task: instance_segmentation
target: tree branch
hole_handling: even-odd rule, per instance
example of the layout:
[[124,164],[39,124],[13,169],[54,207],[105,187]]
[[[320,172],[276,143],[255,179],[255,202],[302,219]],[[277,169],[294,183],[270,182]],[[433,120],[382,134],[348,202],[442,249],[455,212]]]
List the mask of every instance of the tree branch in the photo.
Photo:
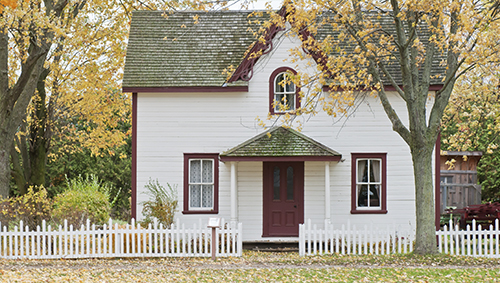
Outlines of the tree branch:
[[7,33],[1,32],[0,33],[0,88],[0,101],[2,101],[3,102],[7,95],[8,89],[9,89],[8,72],[8,54],[9,50],[8,41],[8,37]]
[[[440,126],[444,110],[448,103],[456,78],[456,73],[460,65],[465,61],[458,62],[458,55],[456,51],[454,51],[457,44],[457,41],[450,40],[447,58],[447,66],[445,84],[442,89],[438,92],[436,94],[435,100],[429,117],[429,121],[426,133],[426,138],[433,138],[437,133]],[[452,11],[450,15],[450,38],[458,32],[459,28],[457,22],[459,11]]]
[[414,99],[413,92],[409,90],[413,90],[413,83],[410,78],[411,78],[410,61],[408,52],[408,48],[404,48],[408,43],[406,38],[406,34],[403,25],[403,23],[398,15],[401,13],[397,0],[391,0],[391,4],[393,11],[393,18],[395,22],[396,34],[396,46],[398,47],[400,58],[400,65],[402,73],[402,79],[403,87],[406,98],[407,103],[411,103]]
[[377,70],[374,66],[374,61],[369,67],[371,73],[375,80],[379,82],[380,88],[378,91],[379,97],[381,101],[383,108],[387,115],[393,126],[393,130],[397,132],[409,146],[410,144],[410,131],[406,128],[393,108],[381,83],[381,79]]
[[[358,35],[355,27],[352,26],[347,20],[343,20],[342,24],[346,27],[347,32],[353,37],[360,48],[368,55],[367,58],[372,57],[371,60],[375,65],[379,66],[384,74],[401,97],[405,102],[407,99],[405,93],[401,89],[393,77],[382,62],[377,58],[376,54],[374,54],[368,49],[366,45],[363,41]],[[376,82],[383,86],[383,82],[381,80]],[[336,11],[332,10],[331,11],[336,14],[339,15]],[[359,10],[359,15],[361,15],[361,10]],[[377,74],[378,76],[378,71]]]

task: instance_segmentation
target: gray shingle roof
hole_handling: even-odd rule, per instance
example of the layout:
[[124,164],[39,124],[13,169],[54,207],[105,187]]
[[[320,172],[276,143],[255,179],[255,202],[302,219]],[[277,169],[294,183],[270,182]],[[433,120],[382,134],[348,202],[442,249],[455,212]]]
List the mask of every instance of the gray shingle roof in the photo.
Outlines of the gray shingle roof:
[[[333,43],[334,47],[336,44],[341,45],[340,49],[333,48],[331,55],[338,55],[338,50],[342,50],[342,53],[353,54],[356,46],[353,42],[347,42],[344,40],[339,40],[338,37],[341,31],[332,31],[332,27],[328,24],[324,24],[319,27],[316,39],[322,41],[328,34],[334,39]],[[364,19],[368,22],[376,23],[380,24],[380,33],[384,33],[384,35],[390,34],[396,37],[396,30],[392,16],[386,15],[381,15],[377,12],[367,12],[364,13]],[[443,84],[442,80],[446,70],[446,65],[441,64],[442,60],[446,60],[446,53],[436,50],[431,71],[431,85],[438,85]],[[384,62],[387,69],[391,75],[399,85],[402,85],[402,80],[401,69],[398,61],[394,59],[388,60],[380,59]],[[429,29],[425,22],[421,22],[417,28],[417,33],[418,38],[425,46],[428,44],[429,34]],[[390,85],[390,82],[382,72],[380,72],[384,85]],[[332,13],[324,13],[320,19],[332,17]],[[397,48],[391,53],[398,58],[400,57]],[[343,30],[343,32],[347,34],[347,31]]]
[[[171,14],[166,14],[161,11],[133,11],[123,82],[123,87],[172,87],[195,86],[222,86],[227,78],[222,71],[232,65],[236,68],[243,58],[245,52],[255,39],[252,33],[246,30],[250,27],[248,16],[251,12],[239,11],[207,12],[178,12]],[[198,23],[193,19],[198,16]],[[238,84],[246,85],[245,81]]]
[[258,135],[235,147],[221,154],[221,157],[266,157],[313,156],[317,157],[322,156],[341,156],[341,154],[299,132],[290,128],[280,127],[273,127],[267,131]]
[[[178,12],[171,14],[166,14],[161,11],[134,11],[131,24],[123,82],[123,88],[158,87],[220,87],[225,83],[227,76],[222,71],[230,66],[237,67],[245,56],[245,52],[255,40],[254,35],[248,31],[249,26],[258,29],[257,24],[250,24],[248,16],[252,11],[192,12]],[[446,66],[439,66],[440,61],[444,59],[444,55],[437,56],[433,64],[433,75],[444,74]],[[396,60],[387,64],[391,73],[401,85],[401,74]],[[376,18],[383,27],[389,30],[393,29],[390,17]],[[336,37],[326,25],[318,31],[317,39],[322,39],[329,33]],[[355,47],[343,42],[345,51],[353,51]],[[435,77],[430,84],[441,84],[442,78]],[[243,81],[237,81],[229,85],[248,85]],[[425,27],[420,29],[420,33],[425,35],[427,31]],[[427,38],[424,36],[420,39],[425,43]],[[198,16],[198,23],[193,19]],[[389,84],[386,79],[385,84]]]

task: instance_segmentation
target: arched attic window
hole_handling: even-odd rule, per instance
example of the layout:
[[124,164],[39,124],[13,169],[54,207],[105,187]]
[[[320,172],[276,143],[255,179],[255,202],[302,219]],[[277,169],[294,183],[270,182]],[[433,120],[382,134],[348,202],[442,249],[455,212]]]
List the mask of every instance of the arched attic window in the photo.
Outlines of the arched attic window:
[[288,112],[292,112],[296,110],[300,107],[300,99],[299,94],[300,88],[295,85],[292,81],[291,75],[297,74],[296,70],[286,67],[280,67],[274,71],[271,75],[269,79],[269,112],[272,114],[283,114]]

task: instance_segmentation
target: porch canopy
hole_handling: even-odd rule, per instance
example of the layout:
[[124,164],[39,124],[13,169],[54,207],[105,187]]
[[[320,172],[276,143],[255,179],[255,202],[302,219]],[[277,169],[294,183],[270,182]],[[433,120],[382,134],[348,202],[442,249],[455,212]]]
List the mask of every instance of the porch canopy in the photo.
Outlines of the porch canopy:
[[233,161],[341,161],[341,154],[297,131],[290,128],[282,127],[274,127],[260,134],[220,154],[220,159],[222,162]]
[[325,221],[329,223],[331,214],[330,209],[330,162],[335,161],[339,162],[341,159],[341,154],[297,131],[290,128],[282,127],[274,127],[260,134],[227,151],[220,154],[220,160],[223,162],[229,162],[231,166],[231,189],[230,193],[231,205],[231,222],[237,223],[238,219],[237,212],[237,163],[241,161],[310,161],[323,161],[325,166],[325,209],[324,213]]

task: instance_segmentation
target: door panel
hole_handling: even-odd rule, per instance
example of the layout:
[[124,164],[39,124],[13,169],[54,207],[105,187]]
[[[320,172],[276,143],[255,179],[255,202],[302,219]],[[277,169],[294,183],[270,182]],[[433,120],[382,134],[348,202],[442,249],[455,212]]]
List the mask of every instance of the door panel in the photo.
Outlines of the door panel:
[[276,236],[298,236],[298,227],[299,223],[303,223],[304,215],[304,162],[263,162],[263,218],[263,236],[269,237]]

